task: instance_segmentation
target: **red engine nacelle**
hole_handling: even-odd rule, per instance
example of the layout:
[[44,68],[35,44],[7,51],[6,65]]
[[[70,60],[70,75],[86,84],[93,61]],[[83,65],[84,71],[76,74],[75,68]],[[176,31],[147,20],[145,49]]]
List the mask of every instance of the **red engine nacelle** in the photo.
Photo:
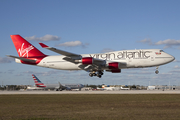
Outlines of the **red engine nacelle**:
[[93,64],[93,58],[91,57],[86,57],[82,58],[82,64]]
[[121,73],[121,69],[119,69],[120,67],[119,68],[120,64],[121,63],[115,62],[111,63],[108,63],[108,67],[110,70],[109,71],[113,73]]
[[119,63],[118,62],[114,62],[112,63],[108,63],[108,68],[113,70],[114,69],[119,69]]

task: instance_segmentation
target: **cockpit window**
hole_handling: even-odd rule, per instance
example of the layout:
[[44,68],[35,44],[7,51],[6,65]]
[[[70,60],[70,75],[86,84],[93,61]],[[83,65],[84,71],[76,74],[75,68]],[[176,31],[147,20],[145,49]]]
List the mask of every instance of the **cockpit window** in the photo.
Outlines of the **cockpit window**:
[[160,50],[160,52],[165,52],[162,50]]

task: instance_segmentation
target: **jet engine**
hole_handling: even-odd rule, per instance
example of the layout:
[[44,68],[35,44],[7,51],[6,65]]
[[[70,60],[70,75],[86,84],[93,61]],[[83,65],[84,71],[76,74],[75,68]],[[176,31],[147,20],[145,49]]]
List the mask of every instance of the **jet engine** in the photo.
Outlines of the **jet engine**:
[[111,70],[106,70],[106,71],[114,73],[121,73],[120,64],[121,63],[115,62],[111,62],[113,63],[108,63],[108,68]]
[[108,68],[111,69],[119,69],[120,67],[120,63],[116,62],[111,62],[113,63],[108,63]]

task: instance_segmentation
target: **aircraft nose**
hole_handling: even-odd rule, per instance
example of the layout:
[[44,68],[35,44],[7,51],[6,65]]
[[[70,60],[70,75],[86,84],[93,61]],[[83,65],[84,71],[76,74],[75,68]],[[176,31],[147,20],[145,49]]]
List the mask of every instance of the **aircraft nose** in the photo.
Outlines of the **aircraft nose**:
[[175,59],[174,55],[173,57],[172,55],[172,61],[176,60]]
[[170,56],[170,60],[169,61],[171,62],[175,60],[175,57],[171,55],[168,56]]

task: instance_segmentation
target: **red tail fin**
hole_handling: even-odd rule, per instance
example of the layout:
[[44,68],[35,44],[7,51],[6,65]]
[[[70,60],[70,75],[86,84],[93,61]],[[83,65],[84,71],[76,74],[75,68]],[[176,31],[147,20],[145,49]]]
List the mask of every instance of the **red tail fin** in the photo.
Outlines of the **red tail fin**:
[[31,44],[19,35],[10,35],[13,42],[18,53],[20,57],[26,57],[24,58],[33,57],[45,56],[45,54],[44,54]]

